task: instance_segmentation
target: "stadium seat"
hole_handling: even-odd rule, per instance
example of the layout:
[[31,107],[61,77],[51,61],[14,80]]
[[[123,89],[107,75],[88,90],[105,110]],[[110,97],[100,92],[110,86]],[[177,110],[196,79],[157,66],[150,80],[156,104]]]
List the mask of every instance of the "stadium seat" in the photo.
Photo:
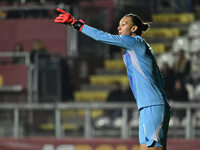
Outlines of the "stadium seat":
[[196,16],[192,13],[188,13],[172,14],[166,14],[162,13],[164,14],[153,14],[152,17],[153,22],[160,23],[173,23],[171,22],[176,23],[190,23],[194,21],[195,17]]
[[[64,122],[71,122],[72,118],[76,118],[77,120],[77,116],[79,118],[84,118],[85,116],[85,110],[83,109],[76,109],[70,110],[66,109],[68,110],[62,110],[61,115],[63,123]],[[94,109],[92,110],[91,111],[91,116],[92,118],[96,118],[102,116],[103,114],[103,110],[101,109]]]
[[104,68],[108,70],[114,70],[112,69],[120,70],[125,69],[125,66],[123,60],[119,59],[120,60],[105,60],[104,63]]
[[190,101],[194,100],[194,86],[191,84],[187,83],[185,86],[188,93],[188,97]]
[[[200,49],[200,34],[198,38],[196,38],[192,39],[190,43],[190,51],[191,53],[195,53],[199,51]],[[199,29],[200,31],[200,28]]]
[[162,43],[152,43],[154,44],[150,44],[155,54],[161,54],[165,52],[166,50],[166,45]]
[[115,128],[120,128],[122,125],[122,117],[118,117],[114,119],[112,123],[112,126]]
[[80,127],[75,123],[63,123],[62,126],[63,130],[68,130],[73,131],[78,129]]
[[[101,117],[103,114],[103,110],[101,109],[95,109],[91,110],[91,117],[94,119]],[[80,116],[85,117],[85,110],[83,109],[79,109],[78,112],[78,116],[79,116],[82,117]]]
[[167,52],[165,53],[160,55],[157,59],[158,64],[160,67],[164,64],[163,63],[167,62],[171,68],[173,66],[174,58],[173,54],[171,53],[173,52]]
[[129,126],[132,128],[140,126],[139,125],[139,120],[137,119],[131,119],[129,123]]
[[180,14],[177,14],[179,19],[179,22],[182,23],[187,23],[185,24],[193,22],[195,19],[195,15],[192,13],[184,13]]
[[148,37],[152,37],[159,38],[159,37],[164,38],[174,38],[180,36],[180,29],[178,28],[153,28],[150,30],[148,30],[141,35],[146,38]]
[[172,116],[171,116],[169,124],[169,127],[177,127],[181,125],[181,123],[178,117]]
[[200,127],[200,110],[197,110],[195,113],[196,126],[199,127]]
[[79,102],[88,101],[105,101],[108,95],[108,91],[77,91],[73,93],[75,94],[74,95],[75,101]]
[[5,11],[0,11],[0,19],[2,19],[6,18],[6,14],[7,15]]
[[139,123],[138,116],[139,118],[139,112],[136,110],[134,110],[133,115],[129,123],[129,126],[132,127],[138,127]]
[[188,28],[188,33],[189,37],[193,37],[191,38],[196,37],[200,37],[200,21],[196,21],[192,23],[191,23]]
[[54,123],[49,123],[51,122],[47,123],[44,123],[40,124],[39,128],[44,131],[54,130]]
[[195,87],[194,94],[194,99],[196,100],[200,100],[200,84],[199,84]]
[[189,41],[188,37],[184,36],[179,36],[181,37],[178,37],[173,41],[172,50],[174,53],[179,53],[177,52],[181,49],[185,51],[185,52],[189,52],[190,48],[189,45]]
[[107,116],[101,116],[103,117],[99,117],[94,123],[94,124],[96,128],[100,128],[107,127],[111,125],[111,119]]
[[180,121],[180,125],[183,127],[185,127],[186,123],[186,117],[185,117]]
[[120,82],[122,86],[123,85],[128,85],[129,83],[127,75],[93,75],[91,76],[90,77],[90,83],[93,85],[106,85],[111,84],[116,81]]
[[[49,123],[44,123],[40,124],[39,128],[44,131],[51,131],[55,129],[55,127],[54,123],[48,122]],[[62,129],[65,130],[71,130],[69,131],[77,130],[78,129],[78,125],[74,123],[63,123],[62,125]]]
[[[191,120],[193,126],[197,126],[198,122],[197,118],[195,114],[193,114]],[[187,118],[185,117],[181,120],[180,124],[183,128],[184,127],[187,125]]]
[[3,86],[3,77],[0,73],[0,87]]
[[73,117],[77,115],[76,111],[77,112],[76,110],[72,110],[68,109],[66,110],[62,110],[61,113],[61,117],[64,118]]

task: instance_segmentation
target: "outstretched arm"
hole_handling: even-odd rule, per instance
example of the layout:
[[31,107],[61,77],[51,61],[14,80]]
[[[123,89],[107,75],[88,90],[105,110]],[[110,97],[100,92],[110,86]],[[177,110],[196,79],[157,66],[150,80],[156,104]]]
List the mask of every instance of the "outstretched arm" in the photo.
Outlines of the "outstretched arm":
[[123,38],[123,36],[115,35],[105,32],[102,31],[95,28],[91,27],[87,25],[84,25],[83,30],[82,28],[81,32],[97,41],[111,45],[112,45],[124,48],[129,48],[128,44],[127,44]]
[[76,29],[80,31],[86,35],[94,39],[95,40],[111,45],[112,45],[124,48],[129,48],[129,46],[125,41],[123,36],[115,35],[110,34],[94,28],[87,25],[81,20],[75,20],[73,16],[70,14],[59,8],[57,8],[57,12],[58,10],[61,14],[54,20],[56,23],[60,23],[67,24],[72,26]]

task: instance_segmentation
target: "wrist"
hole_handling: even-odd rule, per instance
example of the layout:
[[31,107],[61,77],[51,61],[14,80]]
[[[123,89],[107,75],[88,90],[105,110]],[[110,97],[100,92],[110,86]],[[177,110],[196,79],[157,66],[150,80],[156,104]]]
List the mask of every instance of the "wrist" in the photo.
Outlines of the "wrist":
[[80,31],[81,31],[85,23],[83,20],[79,19],[77,22],[77,20],[71,24],[74,28]]

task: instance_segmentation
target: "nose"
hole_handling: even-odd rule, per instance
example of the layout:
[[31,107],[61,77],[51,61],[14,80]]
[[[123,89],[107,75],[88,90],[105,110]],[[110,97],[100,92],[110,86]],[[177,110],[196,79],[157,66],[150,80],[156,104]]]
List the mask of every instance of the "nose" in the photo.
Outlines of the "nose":
[[117,29],[120,30],[121,28],[119,25]]

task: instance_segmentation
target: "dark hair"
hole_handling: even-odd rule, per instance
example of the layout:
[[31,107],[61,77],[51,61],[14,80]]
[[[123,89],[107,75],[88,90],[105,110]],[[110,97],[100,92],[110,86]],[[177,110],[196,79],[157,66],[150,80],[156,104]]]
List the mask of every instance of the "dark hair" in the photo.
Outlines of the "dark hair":
[[131,13],[127,14],[126,13],[125,17],[131,17],[134,25],[135,25],[139,28],[135,31],[135,34],[140,35],[142,35],[142,31],[145,31],[150,28],[150,25],[147,23],[142,21],[140,17],[138,15]]

